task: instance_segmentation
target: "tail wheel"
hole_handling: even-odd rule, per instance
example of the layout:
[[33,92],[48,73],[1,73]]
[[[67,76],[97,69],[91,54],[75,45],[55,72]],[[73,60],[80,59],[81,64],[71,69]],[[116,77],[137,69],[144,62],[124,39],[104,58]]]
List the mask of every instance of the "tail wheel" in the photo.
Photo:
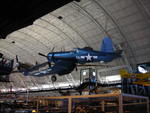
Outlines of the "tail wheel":
[[54,74],[51,78],[52,83],[53,82],[56,82],[57,79],[55,75]]

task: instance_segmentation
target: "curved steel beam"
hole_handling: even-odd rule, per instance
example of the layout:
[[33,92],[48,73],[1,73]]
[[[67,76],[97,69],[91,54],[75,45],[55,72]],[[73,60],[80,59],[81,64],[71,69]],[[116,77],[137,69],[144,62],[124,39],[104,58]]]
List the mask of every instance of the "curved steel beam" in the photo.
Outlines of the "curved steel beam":
[[[24,38],[21,37],[15,37],[15,40],[21,42],[16,44],[23,46],[21,44],[24,40],[25,42],[26,40],[27,44],[29,43],[34,46],[36,47],[32,49],[31,49],[25,46],[25,43],[24,45],[23,43],[24,47],[22,47],[28,51],[32,51],[31,50],[34,52],[29,52],[35,56],[34,53],[38,52],[37,51],[37,49],[34,49],[39,47],[37,45],[39,44],[35,44],[40,41],[34,40],[36,42],[34,43],[33,44],[30,40],[30,37],[32,37],[27,34],[23,32],[19,31],[16,32],[18,32],[25,36],[27,35],[28,36]],[[44,49],[49,50],[47,48]],[[36,38],[31,38],[34,39],[35,39]],[[10,36],[13,37],[15,36]],[[19,38],[23,38],[22,39],[21,39]],[[21,40],[23,39],[23,41]],[[14,43],[14,45],[15,45],[15,44]],[[45,46],[44,45],[44,47],[45,47]]]
[[36,38],[35,38],[31,35],[27,33],[29,32],[17,31],[18,32],[22,33],[37,41],[38,42],[42,45],[48,50],[48,47],[41,41]]
[[[64,21],[62,20],[58,20],[60,21],[64,24],[66,25],[79,36],[89,47],[91,45],[85,40],[81,34],[82,33],[80,33],[70,25]],[[51,14],[52,16],[58,19],[56,16]]]
[[[20,33],[25,36],[25,37],[21,38],[23,37],[16,38],[19,36],[11,36],[13,37],[17,37],[15,38],[16,42],[18,39],[20,42],[21,43],[25,41],[26,42],[28,43],[24,43],[24,45],[27,44],[29,44],[33,46],[34,47],[35,45],[35,48],[32,49],[34,53],[36,51],[38,50],[34,49],[37,48],[38,48],[38,44],[35,44],[39,42],[39,41],[33,39],[35,38],[31,38],[36,42],[31,43],[33,42],[29,40],[31,40],[28,34],[27,34],[23,32],[19,32],[21,31],[17,32]],[[27,36],[28,37],[26,37],[26,36]],[[29,49],[31,50],[30,48]],[[47,49],[47,48],[46,47],[46,49]]]
[[[54,27],[59,30],[62,33],[77,47],[78,47],[77,44],[72,40],[70,36],[64,32],[61,29],[56,26],[48,21],[46,20],[41,18],[41,20],[42,20],[53,26]],[[52,15],[51,16],[55,17],[56,19],[59,19],[56,17]],[[49,14],[50,15],[50,14]]]
[[[43,37],[54,46],[53,42],[52,42],[46,37],[42,34],[39,33],[35,31],[31,28],[27,28],[31,30],[29,31],[31,31],[42,37]],[[39,25],[34,23],[33,26],[35,26],[48,31],[49,32],[53,32],[51,31],[50,30]],[[47,47],[49,48],[48,45]]]
[[[116,17],[114,17],[106,10],[107,9],[103,7],[98,1],[99,0],[90,0],[96,3],[94,4],[97,4],[102,10],[105,14],[106,15],[109,17],[116,26],[122,37],[122,41],[123,40],[126,42],[123,42],[127,44],[130,51],[135,61],[135,63],[136,61],[137,63],[136,58],[134,54],[133,50],[129,43],[128,44],[127,38],[123,32],[123,30],[121,30],[121,28],[117,22],[115,18]],[[134,64],[134,63],[133,62],[133,64]]]
[[[107,36],[112,37],[110,35],[105,29],[93,16],[85,9],[79,5],[75,2],[71,3],[72,5],[72,6],[76,7],[82,11],[83,12],[85,13],[81,13],[85,16],[87,16],[94,24],[95,22],[95,25],[99,28],[100,32],[102,30]],[[85,14],[86,14],[87,15],[85,15]]]
[[[13,44],[11,45],[13,46],[18,49],[19,49],[23,52],[26,51],[28,53],[34,58],[34,55],[29,51],[17,45]],[[5,40],[4,42],[8,44],[6,45],[12,44],[10,43],[9,42]],[[29,55],[24,54],[27,56]],[[7,49],[6,47],[5,49]],[[10,36],[9,35],[9,37],[10,37]],[[17,38],[18,38],[18,37],[17,36]],[[35,62],[36,62],[36,61],[35,60]]]
[[[126,38],[119,25],[114,18],[115,17],[111,17],[113,16],[107,12],[109,11],[105,11],[107,10],[98,2],[96,1],[98,0],[92,0],[95,4],[99,6],[100,10],[101,8],[102,10],[103,11],[106,16],[107,14],[107,17],[109,17],[117,28],[122,37],[123,37],[122,40],[126,39]],[[124,41],[127,42],[127,40]]]
[[[11,44],[10,42],[11,45],[17,47],[15,48],[19,48],[23,50],[24,52],[24,50],[30,54],[32,54],[30,55],[34,57],[36,56],[32,53],[36,51],[32,49],[33,50],[32,52],[30,48],[30,50],[26,48],[27,47],[23,44],[21,44],[22,41],[20,38],[15,36],[8,36],[11,37],[16,38],[14,39],[20,43]],[[22,40],[25,41],[28,43],[26,44],[30,43],[30,42],[26,40]],[[9,42],[8,41],[8,43],[9,43]],[[20,45],[21,45],[21,46],[20,47]]]
[[[8,56],[12,56],[7,58],[13,58],[14,56],[15,58],[15,54],[14,54],[10,51],[8,51],[8,50],[4,48],[0,48],[0,51],[4,54],[4,57],[6,52],[7,55],[6,54],[6,58],[7,56],[8,55]],[[4,53],[3,53],[3,52],[4,52]]]
[[[142,0],[133,0],[134,2],[137,6],[140,12],[143,14],[143,10],[144,12],[144,18],[145,16],[147,21],[148,19],[149,24],[150,23],[149,19],[150,19],[150,9],[149,11],[147,7],[146,9],[146,7]],[[147,16],[149,17],[147,19],[146,15]]]

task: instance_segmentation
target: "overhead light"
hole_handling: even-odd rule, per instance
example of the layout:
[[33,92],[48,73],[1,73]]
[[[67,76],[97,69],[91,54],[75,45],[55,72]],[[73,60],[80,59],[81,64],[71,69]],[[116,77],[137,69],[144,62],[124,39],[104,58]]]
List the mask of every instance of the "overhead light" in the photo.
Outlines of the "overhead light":
[[59,18],[60,20],[64,18],[62,16],[58,16],[58,20]]
[[40,88],[36,87],[31,87],[28,89],[34,90],[38,90]]
[[32,110],[32,113],[37,113],[36,110]]
[[15,43],[15,41],[10,42],[13,43]]
[[121,80],[121,76],[119,75],[114,75],[110,76],[106,76],[106,80],[109,81],[120,81]]
[[84,77],[86,75],[86,71],[84,71],[83,74]]
[[93,76],[96,76],[96,72],[92,72]]
[[51,88],[50,87],[50,85],[46,84],[41,86],[45,89]]
[[139,72],[143,73],[147,73],[148,72],[144,67],[140,66],[138,66],[138,68]]

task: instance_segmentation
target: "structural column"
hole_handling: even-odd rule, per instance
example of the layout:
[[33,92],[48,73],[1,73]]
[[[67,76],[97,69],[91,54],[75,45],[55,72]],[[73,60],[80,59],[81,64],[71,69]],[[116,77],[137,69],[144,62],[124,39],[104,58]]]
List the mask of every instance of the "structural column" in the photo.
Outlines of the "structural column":
[[101,102],[101,111],[105,112],[105,101],[103,99]]
[[38,111],[39,107],[39,99],[37,99],[37,110],[36,108],[37,113],[39,113],[39,109]]
[[149,98],[147,98],[147,113],[150,113],[149,103],[150,105],[149,101]]
[[119,103],[119,113],[123,113],[123,97],[121,93],[119,96],[119,101],[118,99]]
[[68,113],[71,113],[72,111],[72,98],[70,96],[68,99]]

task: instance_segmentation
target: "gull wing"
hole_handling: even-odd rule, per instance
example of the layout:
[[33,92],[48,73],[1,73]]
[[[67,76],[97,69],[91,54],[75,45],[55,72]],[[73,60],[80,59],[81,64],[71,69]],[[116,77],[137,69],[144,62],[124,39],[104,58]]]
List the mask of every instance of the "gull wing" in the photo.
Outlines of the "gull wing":
[[45,69],[42,70],[37,72],[28,72],[26,73],[28,74],[24,73],[25,75],[36,76],[41,77],[39,76],[53,75],[53,74],[64,75],[72,72],[76,66],[76,63],[74,61],[60,60],[56,62],[53,67],[52,67]]

